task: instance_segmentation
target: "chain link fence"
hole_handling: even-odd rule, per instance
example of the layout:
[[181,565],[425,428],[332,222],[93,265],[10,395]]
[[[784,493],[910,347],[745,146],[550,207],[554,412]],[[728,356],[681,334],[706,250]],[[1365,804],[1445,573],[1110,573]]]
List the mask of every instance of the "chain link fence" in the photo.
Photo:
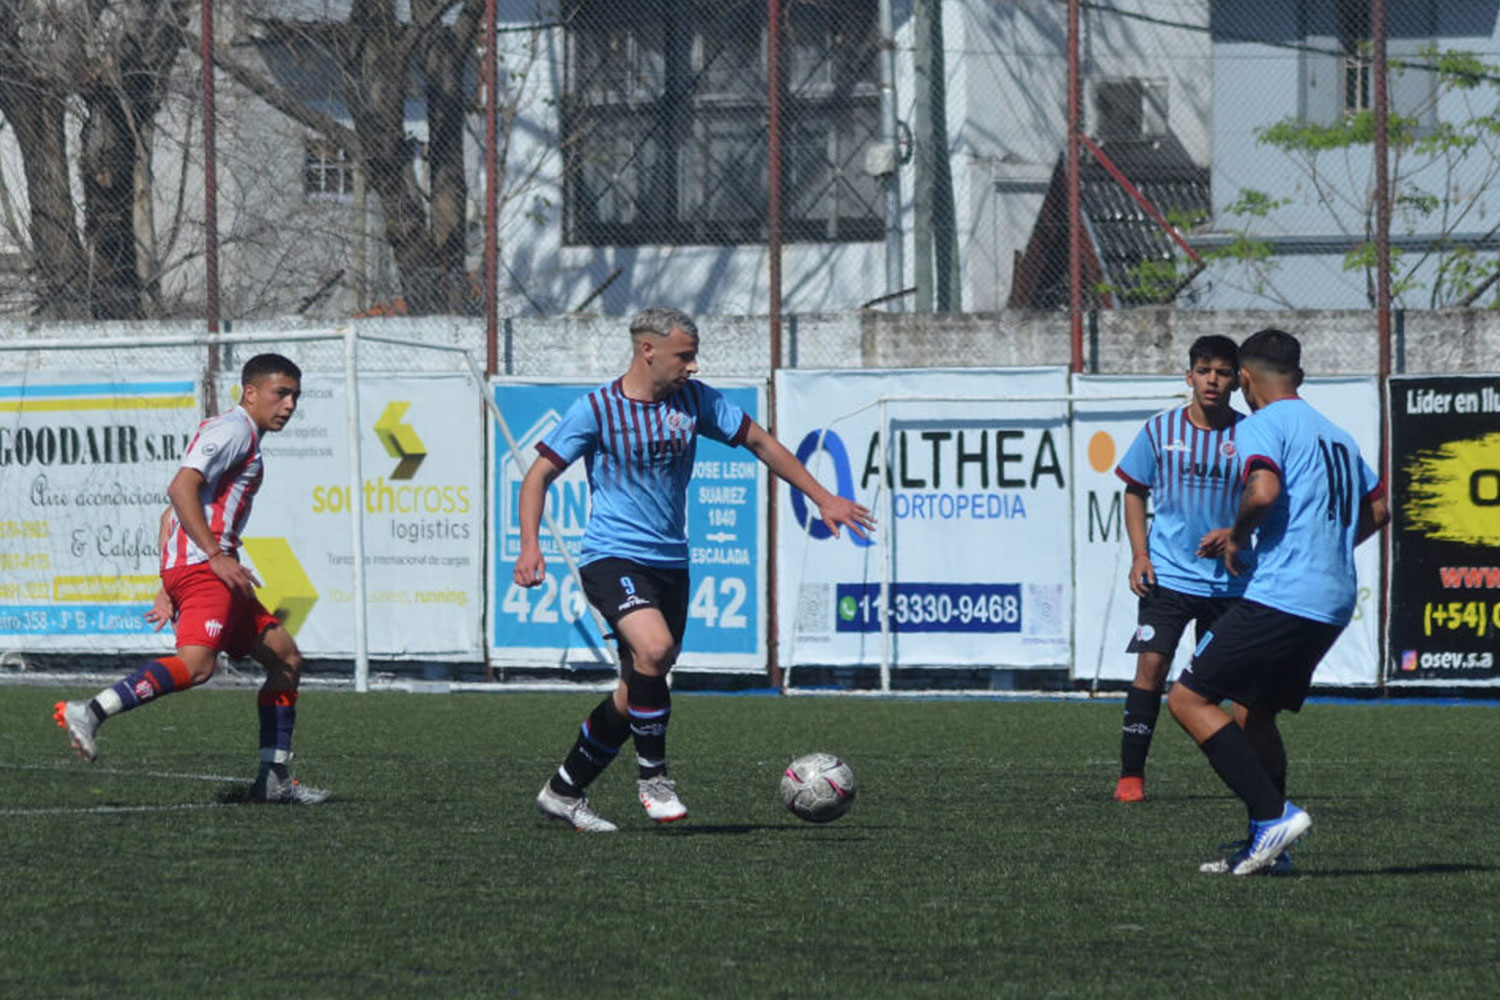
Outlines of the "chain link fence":
[[[76,5],[24,1],[0,4],[0,316],[15,324],[133,321],[333,323],[359,317],[440,317],[499,326],[587,315],[621,316],[666,301],[702,316],[801,317],[799,329],[783,330],[783,361],[807,367],[851,363],[847,339],[803,336],[826,316],[893,312],[1018,316],[1166,308],[1207,311],[1380,308],[1382,252],[1389,252],[1391,309],[1491,308],[1498,300],[1495,115],[1500,81],[1500,0],[1385,0],[1320,0],[1293,2],[954,0],[419,0],[398,4],[265,0],[203,6],[182,0]],[[765,324],[735,323],[737,358],[764,355]],[[1383,92],[1390,124],[1376,128]],[[1390,166],[1382,188],[1377,150]]]

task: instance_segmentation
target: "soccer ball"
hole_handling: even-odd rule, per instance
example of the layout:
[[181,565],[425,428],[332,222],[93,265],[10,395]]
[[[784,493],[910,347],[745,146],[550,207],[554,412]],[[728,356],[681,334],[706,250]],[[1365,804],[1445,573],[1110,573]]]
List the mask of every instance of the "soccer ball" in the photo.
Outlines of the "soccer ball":
[[834,754],[815,752],[802,755],[793,760],[785,770],[780,781],[780,797],[790,811],[801,819],[816,823],[825,823],[836,819],[848,811],[856,796],[856,782],[851,766]]

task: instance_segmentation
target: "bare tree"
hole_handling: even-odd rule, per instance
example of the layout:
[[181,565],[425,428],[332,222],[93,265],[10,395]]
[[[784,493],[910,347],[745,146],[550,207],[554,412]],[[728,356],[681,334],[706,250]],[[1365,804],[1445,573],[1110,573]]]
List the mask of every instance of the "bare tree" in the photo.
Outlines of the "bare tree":
[[[312,60],[323,60],[337,69],[339,95],[353,125],[350,129],[222,44],[215,48],[215,63],[235,81],[285,115],[337,145],[352,158],[380,200],[385,238],[399,271],[406,310],[411,314],[475,313],[478,305],[475,285],[467,273],[466,213],[470,187],[463,153],[467,118],[475,110],[472,89],[476,40],[484,8],[483,0],[412,0],[409,20],[401,19],[395,0],[354,0],[343,22],[291,22],[268,16],[261,19],[264,36]],[[426,177],[419,179],[406,126],[406,103],[414,82],[424,100],[427,123]]]
[[[134,0],[130,3],[108,3],[103,0],[3,0],[0,4],[0,110],[12,128],[23,162],[27,191],[30,267],[36,295],[35,313],[53,318],[137,318],[143,316],[143,276],[138,251],[138,214],[149,199],[153,123],[168,94],[168,83],[179,52],[189,0]],[[68,152],[69,117],[76,113],[80,121],[76,173]],[[75,178],[82,192],[81,212],[72,192]]]

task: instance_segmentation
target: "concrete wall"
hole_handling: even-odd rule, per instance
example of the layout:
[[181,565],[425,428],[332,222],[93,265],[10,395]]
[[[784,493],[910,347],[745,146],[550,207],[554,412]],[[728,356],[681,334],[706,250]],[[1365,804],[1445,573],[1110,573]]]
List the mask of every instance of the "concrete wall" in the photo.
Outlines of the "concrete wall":
[[[787,316],[783,322],[782,364],[786,367],[821,368],[1067,365],[1071,359],[1070,327],[1065,313],[1008,311],[990,314],[890,314],[870,312]],[[1310,375],[1375,374],[1380,366],[1375,314],[1367,311],[1200,311],[1142,309],[1099,313],[1084,325],[1085,370],[1112,375],[1184,372],[1191,342],[1205,334],[1223,334],[1237,341],[1268,325],[1286,329],[1304,341],[1304,367]],[[200,347],[137,347],[142,338],[201,334],[201,324],[0,325],[0,371],[42,373],[162,371],[204,366],[207,353]],[[518,318],[502,321],[497,351],[501,373],[528,377],[604,379],[621,373],[630,359],[626,319],[610,316],[569,316],[548,319]],[[1398,374],[1500,371],[1500,313],[1468,310],[1412,312],[1394,317],[1393,370]],[[766,377],[770,369],[769,324],[765,316],[700,316],[702,376]],[[363,319],[352,324],[356,330],[425,344],[464,347],[483,366],[486,350],[483,324],[471,318]],[[363,342],[359,362],[367,370],[456,370],[463,359],[451,352]],[[280,350],[310,369],[338,369],[343,363],[343,344],[272,341],[231,347],[224,366],[232,369],[257,350]],[[279,332],[310,329],[310,325],[286,320],[234,326],[234,332],[272,338]],[[101,345],[105,347],[16,351],[20,343],[44,339]]]

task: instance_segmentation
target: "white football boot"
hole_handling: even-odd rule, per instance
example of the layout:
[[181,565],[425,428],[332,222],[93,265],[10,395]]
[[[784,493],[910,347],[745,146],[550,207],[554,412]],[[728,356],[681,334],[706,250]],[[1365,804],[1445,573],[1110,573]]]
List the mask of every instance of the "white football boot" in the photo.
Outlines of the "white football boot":
[[316,805],[327,801],[332,795],[330,790],[309,788],[290,776],[285,765],[262,764],[260,771],[250,793],[250,801],[260,803],[298,805]]
[[92,762],[97,759],[96,735],[99,723],[86,701],[58,701],[54,708],[54,718],[58,725],[68,731],[72,745],[78,755],[87,761]]
[[687,817],[687,809],[676,794],[674,781],[661,774],[648,779],[638,780],[639,799],[648,817],[656,822],[665,823],[676,821]]
[[617,831],[617,826],[601,817],[593,811],[585,795],[572,798],[558,794],[551,789],[549,780],[541,789],[535,799],[536,808],[546,816],[568,823],[579,833],[604,833]]

